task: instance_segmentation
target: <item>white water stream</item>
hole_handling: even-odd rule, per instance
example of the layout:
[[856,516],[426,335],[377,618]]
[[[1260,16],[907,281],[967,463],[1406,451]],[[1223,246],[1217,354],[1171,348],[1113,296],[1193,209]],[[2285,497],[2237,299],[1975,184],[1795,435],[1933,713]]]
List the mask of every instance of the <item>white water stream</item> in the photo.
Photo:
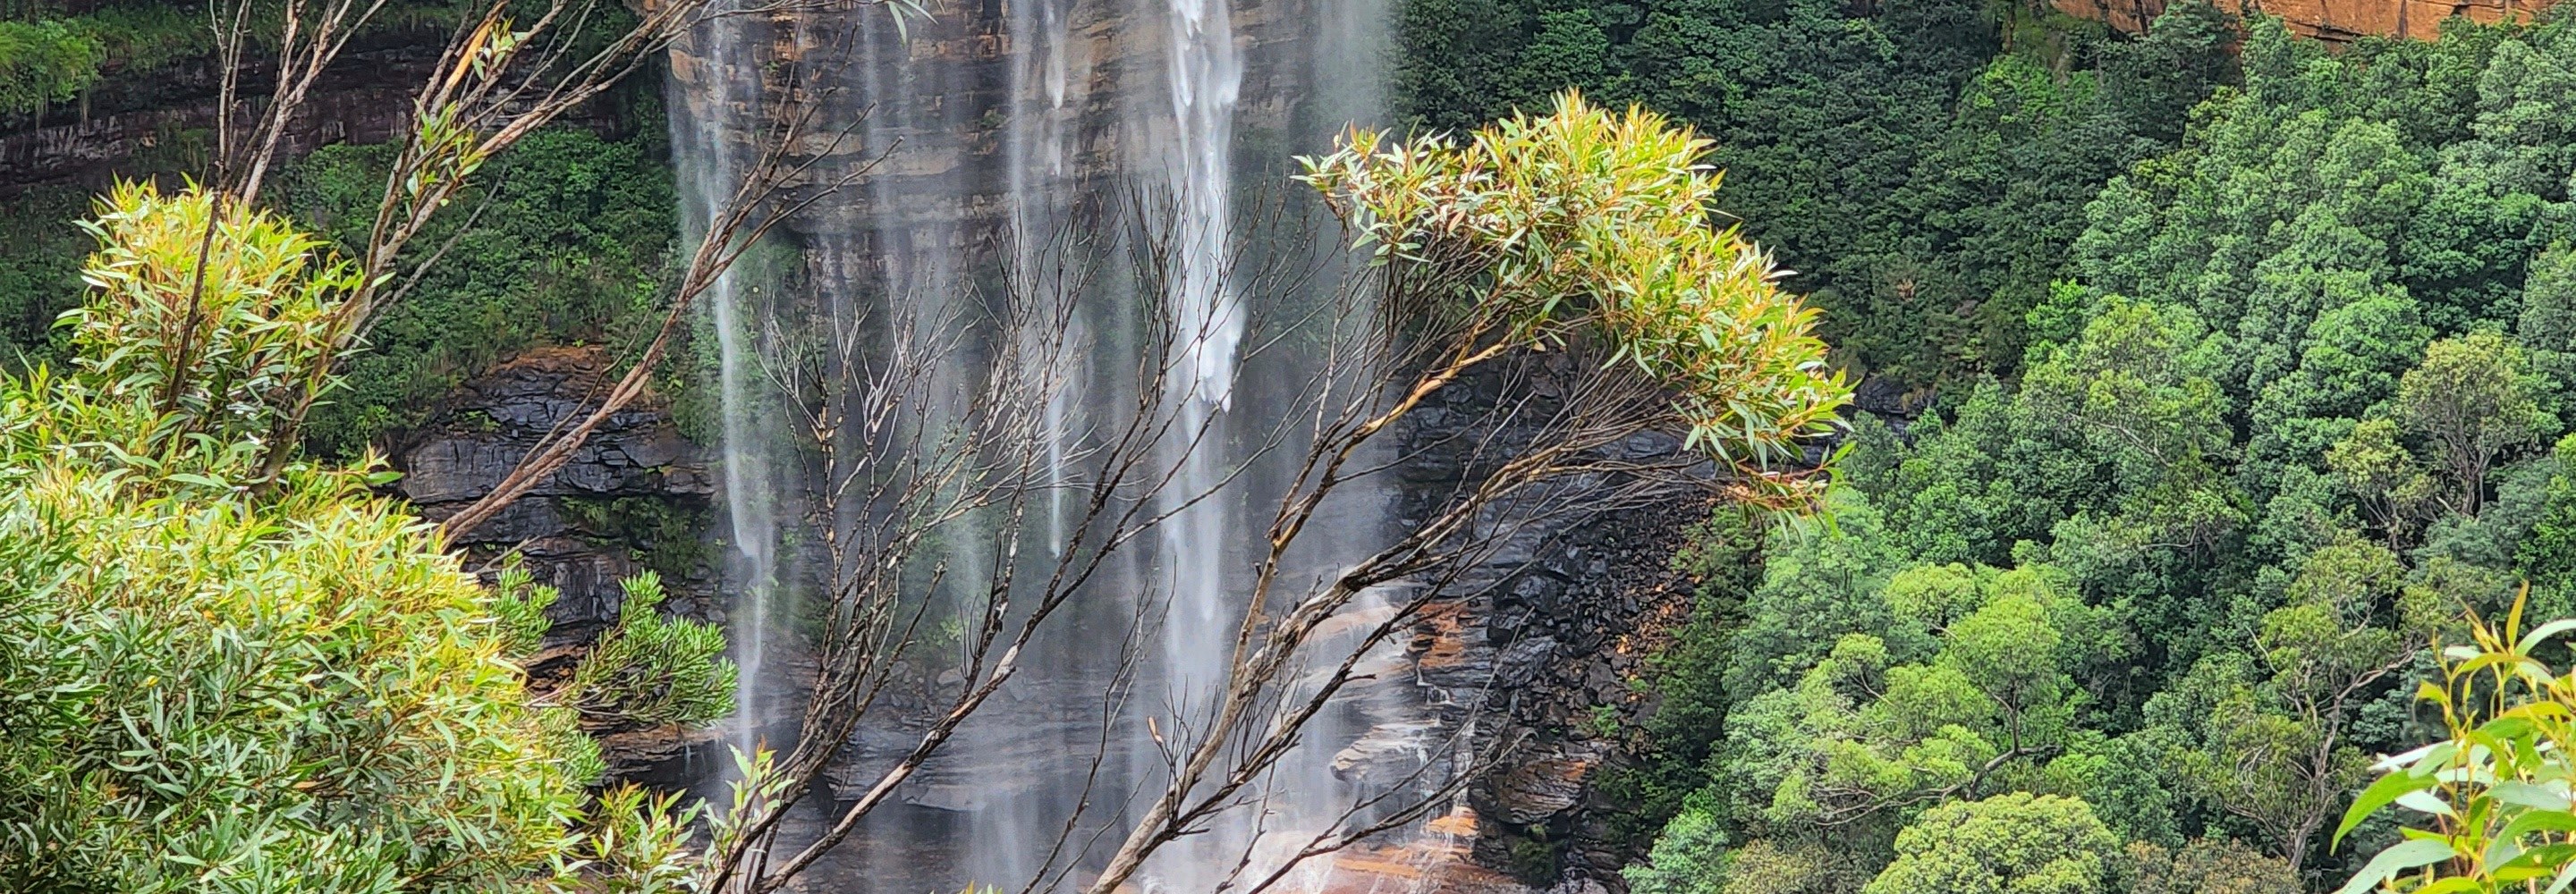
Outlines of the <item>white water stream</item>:
[[[720,428],[719,466],[726,530],[722,573],[735,594],[730,612],[734,656],[739,668],[736,695],[737,712],[727,739],[746,749],[758,740],[757,719],[775,714],[772,632],[788,608],[779,584],[779,497],[784,489],[772,466],[773,449],[783,435],[762,407],[769,402],[752,357],[761,310],[753,305],[748,271],[736,269],[717,280],[702,302],[719,357],[716,385]],[[681,208],[684,245],[702,240],[743,175],[744,153],[724,141],[750,124],[761,86],[738,29],[700,28],[695,52],[675,65],[672,91],[694,101],[675,104],[671,118],[674,160],[684,194]]]
[[[1300,378],[1299,357],[1244,358],[1247,329],[1264,308],[1247,306],[1235,266],[1252,251],[1238,221],[1243,190],[1288,190],[1288,154],[1323,151],[1343,123],[1376,117],[1386,0],[1274,0],[1246,23],[1232,0],[949,0],[899,33],[883,5],[795,16],[723,16],[701,27],[673,64],[673,146],[693,233],[701,230],[752,157],[763,88],[785,64],[839,93],[825,116],[834,128],[866,114],[846,155],[817,170],[879,159],[868,177],[786,228],[797,258],[796,297],[760,291],[781,277],[730,275],[708,298],[715,355],[732,633],[742,674],[737,744],[781,735],[794,668],[798,543],[813,540],[793,474],[795,448],[759,351],[786,333],[853,320],[927,333],[958,326],[989,328],[991,293],[1005,278],[1054,286],[1067,275],[1063,257],[1044,248],[1079,220],[1086,199],[1141,196],[1173,255],[1163,299],[1180,331],[1163,397],[1178,419],[1160,454],[1180,474],[1154,498],[1171,520],[1026,658],[1027,668],[882,815],[874,816],[815,890],[917,894],[975,883],[1011,889],[1061,868],[1077,884],[1132,817],[1120,799],[1160,786],[1150,736],[1207,707],[1224,687],[1250,549],[1283,482],[1249,446],[1287,410],[1282,383]],[[1158,855],[1137,881],[1144,892],[1213,892],[1248,849],[1272,860],[1260,836],[1331,819],[1349,800],[1330,759],[1360,731],[1322,723],[1278,773],[1264,809],[1240,812]],[[1129,405],[1142,342],[1134,279],[1112,273],[1092,283],[1068,327],[1067,387],[1048,408],[1050,477],[1066,484],[1082,480],[1084,440]],[[1060,333],[970,331],[969,348],[948,356],[943,381],[972,382],[1000,352],[1032,350]],[[1143,611],[1153,632],[1104,745],[1099,707],[1115,675],[1121,625]],[[937,546],[958,581],[992,564],[988,538],[955,535]],[[1344,552],[1372,539],[1378,502],[1358,498],[1331,520]],[[1052,491],[1040,524],[1054,545],[1068,536],[1070,488]],[[972,593],[919,593],[971,612]],[[1091,755],[1106,751],[1110,779],[1087,779]],[[926,425],[954,418],[960,407],[929,407]],[[1070,850],[1054,846],[1076,816]]]

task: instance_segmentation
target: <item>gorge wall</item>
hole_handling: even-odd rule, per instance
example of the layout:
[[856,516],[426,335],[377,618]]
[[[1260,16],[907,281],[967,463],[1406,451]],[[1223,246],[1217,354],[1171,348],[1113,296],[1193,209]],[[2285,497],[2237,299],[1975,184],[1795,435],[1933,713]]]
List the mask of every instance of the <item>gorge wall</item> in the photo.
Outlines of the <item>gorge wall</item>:
[[[710,293],[723,421],[720,484],[734,640],[744,670],[742,739],[791,735],[800,637],[784,628],[836,572],[810,545],[849,516],[825,503],[833,459],[799,447],[822,434],[782,432],[770,372],[810,332],[850,332],[880,350],[814,372],[822,390],[857,382],[906,333],[958,347],[918,355],[931,389],[920,418],[895,424],[936,430],[962,415],[973,390],[1046,334],[999,310],[1017,298],[1073,301],[1055,330],[1072,343],[1064,391],[1047,397],[1048,476],[1082,482],[1094,433],[1116,431],[1131,411],[1170,415],[1174,428],[1145,438],[1169,485],[1134,492],[1164,520],[1141,537],[1022,654],[1022,671],[860,830],[843,863],[819,870],[856,893],[1018,882],[1107,857],[1047,844],[1072,828],[1086,840],[1125,821],[1089,792],[1161,785],[1157,729],[1176,730],[1223,685],[1245,576],[1298,451],[1262,449],[1313,373],[1312,354],[1237,352],[1255,318],[1299,319],[1318,296],[1257,273],[1265,258],[1294,254],[1324,225],[1290,178],[1293,155],[1329,150],[1332,132],[1373,112],[1379,27],[1362,26],[1375,0],[1035,0],[1025,3],[935,2],[900,28],[883,7],[801,8],[714,20],[694,33],[670,66],[674,143],[687,219],[704,226],[757,156],[767,113],[790,91],[815,103],[822,126],[791,152],[810,175],[790,196],[814,202],[780,230],[772,277],[737,274]],[[1341,797],[1332,757],[1346,742],[1394,739],[1390,719],[1359,712],[1314,735],[1274,785],[1283,808],[1230,815],[1155,858],[1136,881],[1144,891],[1215,891],[1237,846],[1253,846],[1304,806]],[[906,596],[964,620],[993,598],[970,580],[1014,559],[976,522],[959,524],[922,558],[961,570]],[[842,746],[844,796],[914,733],[889,712]],[[1379,523],[1360,499],[1329,525],[1349,535],[1298,560],[1331,568],[1330,550],[1366,550]],[[951,648],[915,659],[925,690],[958,685]],[[1054,551],[1080,519],[1051,504],[1033,525]],[[1165,345],[1153,319],[1166,312],[1178,345]]]
[[[2324,40],[2342,42],[2371,36],[2399,36],[2416,39],[2431,39],[2438,36],[2441,22],[2456,15],[2487,24],[2526,17],[2555,4],[2556,0],[2216,0],[2218,7],[2233,12],[2260,12],[2281,17],[2293,32]],[[2103,21],[2127,32],[2141,32],[2168,4],[2169,0],[2052,0],[2057,8],[2068,13]]]
[[[106,71],[99,83],[75,99],[34,115],[16,116],[0,132],[0,195],[52,182],[97,186],[116,175],[131,176],[161,168],[193,165],[218,117],[221,69],[212,58],[183,59],[147,72]],[[283,149],[290,158],[335,142],[381,142],[397,134],[409,117],[411,94],[433,68],[448,36],[445,29],[425,28],[368,34],[320,79],[284,140]],[[252,59],[240,75],[245,95],[265,97],[265,86],[274,76],[274,59]],[[259,103],[246,98],[236,102],[238,113],[253,114]]]
[[[515,555],[537,585],[555,587],[561,595],[547,612],[553,624],[530,671],[540,688],[560,681],[601,630],[616,623],[625,602],[621,581],[647,571],[661,575],[674,613],[721,622],[725,610],[704,544],[714,486],[704,451],[682,433],[664,397],[651,393],[605,423],[566,465],[522,499],[454,544],[468,568],[490,578],[505,555]],[[621,370],[616,357],[599,346],[532,348],[469,381],[422,428],[393,435],[392,465],[404,475],[391,488],[431,520],[442,519],[491,491],[548,434],[578,421]],[[712,729],[597,729],[614,778],[683,786],[718,764]]]
[[[222,69],[210,55],[170,60],[145,70],[105,68],[99,81],[74,99],[31,114],[0,116],[0,197],[54,183],[98,188],[117,176],[131,177],[200,166],[219,114]],[[281,152],[290,159],[335,143],[379,144],[400,135],[411,121],[413,95],[434,68],[452,33],[445,27],[415,24],[362,31],[316,82],[281,141]],[[563,119],[565,123],[613,137],[622,135],[638,118],[632,91],[614,91]],[[238,72],[237,118],[255,117],[273,83],[276,59],[254,48]],[[90,4],[74,3],[64,11],[78,13]]]

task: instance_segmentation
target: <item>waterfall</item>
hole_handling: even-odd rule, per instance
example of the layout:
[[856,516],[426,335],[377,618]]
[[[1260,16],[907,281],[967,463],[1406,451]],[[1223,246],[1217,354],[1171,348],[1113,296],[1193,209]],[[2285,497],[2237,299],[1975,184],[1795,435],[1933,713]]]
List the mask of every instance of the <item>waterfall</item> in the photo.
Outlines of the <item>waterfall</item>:
[[1182,333],[1184,358],[1173,381],[1178,393],[1198,413],[1224,409],[1231,395],[1236,352],[1245,322],[1225,284],[1235,226],[1230,214],[1232,133],[1243,73],[1234,43],[1228,0],[1165,0],[1168,122],[1146,121],[1145,130],[1169,134],[1165,140],[1147,142],[1152,152],[1139,162],[1156,166],[1168,175],[1167,195],[1177,219],[1169,223],[1180,253],[1173,297]]
[[[1012,111],[1006,123],[1006,196],[1010,208],[1011,272],[1025,282],[1052,281],[1038,245],[1063,225],[1065,191],[1054,187],[1067,177],[1068,136],[1062,114],[1072,97],[1069,0],[1029,0],[1009,5],[1008,34],[1022,43],[1011,56],[1009,97]],[[1070,388],[1053,393],[1046,410],[1048,481],[1054,486],[1047,497],[1046,528],[1050,547],[1067,542],[1067,500],[1073,480],[1069,428],[1071,408],[1082,400],[1080,391]],[[1077,320],[1073,331],[1064,334],[1068,344],[1082,344],[1085,333]],[[1073,370],[1051,370],[1078,385],[1079,381]]]
[[[799,90],[826,97],[826,127],[860,122],[854,142],[816,166],[816,182],[871,166],[855,185],[789,222],[778,238],[796,250],[793,298],[730,275],[708,300],[721,428],[733,633],[743,670],[739,743],[787,732],[797,640],[788,632],[813,526],[803,480],[760,354],[804,329],[853,324],[966,335],[935,375],[945,382],[974,382],[998,361],[1061,336],[1072,349],[1053,372],[1071,381],[1047,406],[1046,480],[1071,486],[1083,479],[1086,440],[1136,403],[1134,371],[1150,350],[1138,308],[1158,300],[1179,330],[1160,397],[1177,421],[1157,449],[1176,474],[1151,507],[1171,517],[1021,659],[1024,670],[814,877],[814,890],[902,894],[988,883],[1008,892],[1047,872],[1078,884],[1134,815],[1125,799],[1163,784],[1151,737],[1222,694],[1252,549],[1284,484],[1280,458],[1259,451],[1260,432],[1280,422],[1303,359],[1281,353],[1244,367],[1247,333],[1271,302],[1314,298],[1244,293],[1236,265],[1260,250],[1241,224],[1244,189],[1290,190],[1288,155],[1322,151],[1342,124],[1376,117],[1385,0],[942,0],[900,30],[885,5],[711,18],[676,55],[671,85],[675,158],[697,230],[756,150],[758,90],[777,89],[780,66],[798,65]],[[1215,889],[1247,851],[1275,860],[1280,830],[1331,819],[1348,800],[1334,757],[1348,743],[1412,721],[1405,705],[1360,705],[1320,722],[1275,776],[1280,798],[1164,850],[1136,880],[1141,891],[1198,894]],[[1142,195],[1145,226],[1172,255],[1157,297],[1115,268],[1089,281],[1061,332],[994,331],[990,294],[1005,280],[1064,287],[1071,276],[1049,242],[1086,224],[1079,209]],[[980,597],[954,584],[998,562],[988,538],[958,534],[934,547],[955,592],[907,594],[968,615]],[[1329,506],[1336,547],[1365,548],[1382,519],[1380,495],[1361,493]],[[888,707],[845,750],[854,764],[906,747],[914,737]],[[1040,502],[1033,524],[1051,547],[1067,542],[1076,511],[1059,485]],[[1141,613],[1151,635],[1124,643],[1142,658],[1132,678],[1120,670],[1121,639]],[[1298,558],[1312,572],[1349,557],[1318,549]],[[1125,708],[1104,722],[1101,699],[1114,688]],[[924,407],[933,426],[966,408]],[[1133,235],[1108,235],[1119,251],[1137,250]],[[1321,864],[1302,875],[1309,887],[1330,870]]]
[[[1181,471],[1173,487],[1158,494],[1171,518],[1160,530],[1159,582],[1167,608],[1161,622],[1160,703],[1168,706],[1168,723],[1208,709],[1224,692],[1233,599],[1225,578],[1234,525],[1228,493],[1218,492],[1232,458],[1222,414],[1232,402],[1237,349],[1247,322],[1227,283],[1233,251],[1231,139],[1243,75],[1227,0],[1163,0],[1164,108],[1141,102],[1129,104],[1130,130],[1150,134],[1135,165],[1164,175],[1162,198],[1173,218],[1163,224],[1176,255],[1168,287],[1178,340],[1165,391],[1179,418],[1168,444]],[[1213,891],[1229,868],[1227,850],[1244,831],[1237,827],[1174,845],[1148,868],[1143,882],[1149,892]]]
[[[736,266],[713,284],[702,299],[716,344],[720,468],[727,546],[719,558],[728,588],[737,593],[729,613],[731,643],[739,669],[735,717],[727,739],[745,751],[759,743],[764,719],[775,715],[770,658],[779,615],[788,609],[779,587],[778,498],[783,490],[771,464],[771,450],[781,441],[772,416],[760,410],[764,402],[753,346],[758,309],[751,306],[750,271]],[[745,159],[725,138],[748,128],[760,85],[756,74],[742,70],[747,57],[737,28],[699,28],[695,49],[672,74],[672,152],[683,194],[681,221],[687,243],[705,239],[741,177]]]

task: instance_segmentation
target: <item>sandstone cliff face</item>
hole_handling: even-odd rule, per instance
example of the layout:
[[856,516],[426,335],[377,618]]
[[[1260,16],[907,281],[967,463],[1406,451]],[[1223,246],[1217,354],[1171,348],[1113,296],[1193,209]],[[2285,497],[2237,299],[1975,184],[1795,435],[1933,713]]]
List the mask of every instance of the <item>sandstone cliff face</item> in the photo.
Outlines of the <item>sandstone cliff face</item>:
[[[207,136],[218,121],[221,69],[210,57],[180,61],[146,72],[108,71],[86,95],[38,114],[0,123],[0,197],[48,183],[102,186],[113,176],[141,176],[202,165]],[[290,159],[336,143],[380,144],[401,135],[410,125],[414,95],[427,80],[451,36],[446,28],[430,27],[372,33],[354,42],[318,81],[281,139],[281,152]],[[274,82],[274,60],[260,55],[239,72],[236,120],[254,120]],[[613,94],[572,113],[564,122],[614,136],[630,123],[623,94]]]
[[[1473,753],[1500,758],[1468,791],[1459,834],[1473,864],[1507,872],[1524,883],[1564,892],[1625,891],[1618,869],[1637,857],[1643,844],[1615,825],[1623,809],[1603,792],[1604,779],[1635,761],[1635,731],[1653,708],[1646,664],[1671,629],[1690,616],[1693,584],[1671,564],[1689,526],[1707,518],[1707,504],[1687,492],[1640,492],[1633,481],[1601,476],[1573,481],[1545,500],[1552,511],[1459,578],[1418,627],[1412,650],[1418,683],[1430,691],[1442,726],[1474,730]],[[1408,467],[1400,514],[1410,516],[1482,471],[1458,462],[1461,425],[1474,430],[1490,410],[1498,385],[1477,382],[1437,393],[1407,421],[1405,452],[1422,458]],[[1642,435],[1618,449],[1631,460],[1670,455],[1681,449],[1678,439]],[[1507,424],[1497,440],[1509,443],[1527,438]]]
[[[0,193],[40,184],[66,182],[96,185],[112,174],[133,175],[184,161],[218,119],[221,70],[211,59],[194,59],[142,73],[109,71],[85,96],[0,129]],[[426,80],[447,38],[443,28],[377,35],[347,50],[341,62],[326,72],[284,136],[282,150],[292,157],[335,142],[381,142],[394,136],[409,118],[410,93]],[[264,98],[274,74],[273,60],[263,59],[241,71],[242,94]],[[237,115],[255,115],[260,103],[245,99],[236,103]]]
[[[516,550],[537,583],[557,587],[562,595],[549,611],[554,624],[529,671],[540,690],[565,678],[599,630],[617,620],[624,600],[619,581],[645,570],[660,572],[672,597],[668,609],[696,618],[723,619],[716,577],[709,565],[712,480],[702,450],[682,434],[666,401],[651,395],[616,415],[554,476],[457,544],[467,568],[491,577],[501,556]],[[621,369],[602,347],[532,348],[464,385],[424,429],[396,436],[392,464],[404,474],[393,489],[431,520],[446,518],[492,489],[547,433],[572,424],[588,412]],[[678,787],[694,781],[715,764],[716,729],[661,728],[598,730],[611,778]]]
[[[1114,195],[1131,185],[1152,183],[1174,164],[1157,123],[1139,123],[1133,110],[1166,107],[1173,26],[1161,0],[1032,0],[1026,3],[928,0],[929,19],[913,19],[901,34],[873,6],[862,16],[832,4],[783,4],[775,15],[739,17],[720,37],[702,28],[670,51],[670,103],[681,130],[681,155],[718,150],[742,159],[754,158],[768,123],[758,98],[796,89],[823,107],[792,156],[815,160],[794,195],[847,180],[848,185],[783,225],[803,251],[804,272],[819,290],[859,296],[936,290],[922,280],[986,269],[1014,226],[1041,240],[1065,220],[1073,197]],[[1366,43],[1333,0],[1238,0],[1229,4],[1234,50],[1243,72],[1230,131],[1238,195],[1275,195],[1289,188],[1290,155],[1328,150],[1332,133],[1376,104],[1326,98],[1369,91],[1345,85],[1374,76],[1356,66],[1333,65],[1326,47]]]
[[[536,582],[560,588],[550,643],[580,642],[616,619],[623,597],[617,581],[647,569],[661,571],[673,593],[672,608],[699,617],[721,617],[701,547],[713,489],[704,457],[680,432],[665,402],[648,398],[613,417],[561,471],[460,542],[468,568],[481,568],[514,548],[523,555]],[[399,438],[393,464],[403,475],[394,488],[431,520],[442,519],[490,491],[543,436],[587,412],[618,371],[605,350],[594,346],[531,349],[462,387],[429,427]]]
[[[2281,17],[2294,32],[2324,40],[2340,42],[2371,36],[2397,36],[2427,40],[2437,37],[2442,20],[2459,15],[2484,24],[2523,18],[2554,4],[2558,0],[2216,0],[2217,6],[2235,13],[2255,10]],[[2054,0],[2055,6],[2068,13],[2107,22],[2125,31],[2142,31],[2170,0]]]

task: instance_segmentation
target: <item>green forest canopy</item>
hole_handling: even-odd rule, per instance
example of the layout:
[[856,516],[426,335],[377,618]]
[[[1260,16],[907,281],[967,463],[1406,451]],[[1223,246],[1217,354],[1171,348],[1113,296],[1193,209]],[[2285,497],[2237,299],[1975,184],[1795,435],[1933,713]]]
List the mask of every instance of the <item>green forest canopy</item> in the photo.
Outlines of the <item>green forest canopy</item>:
[[1400,90],[1417,125],[1456,128],[1564,86],[1670,113],[1718,139],[1719,206],[1797,271],[1846,361],[1930,411],[1913,420],[1860,416],[1826,523],[1718,517],[1688,556],[1706,574],[1694,616],[1650,674],[1661,705],[1636,740],[1643,762],[1622,779],[1643,830],[1664,829],[1632,881],[1642,893],[2331,889],[2395,835],[2381,818],[2332,851],[2325,841],[2377,755],[2447,735],[2413,700],[2414,682],[2435,671],[2425,645],[2469,611],[2499,616],[2528,579],[2535,618],[2576,615],[2576,441],[2560,445],[2576,380],[2576,26],[2448,27],[2438,42],[2364,40],[2334,51],[2264,19],[2237,23],[2203,3],[2177,3],[2139,39],[1979,0],[1888,0],[1867,16],[1826,0],[1685,0],[1661,3],[1416,0],[1408,5]]

